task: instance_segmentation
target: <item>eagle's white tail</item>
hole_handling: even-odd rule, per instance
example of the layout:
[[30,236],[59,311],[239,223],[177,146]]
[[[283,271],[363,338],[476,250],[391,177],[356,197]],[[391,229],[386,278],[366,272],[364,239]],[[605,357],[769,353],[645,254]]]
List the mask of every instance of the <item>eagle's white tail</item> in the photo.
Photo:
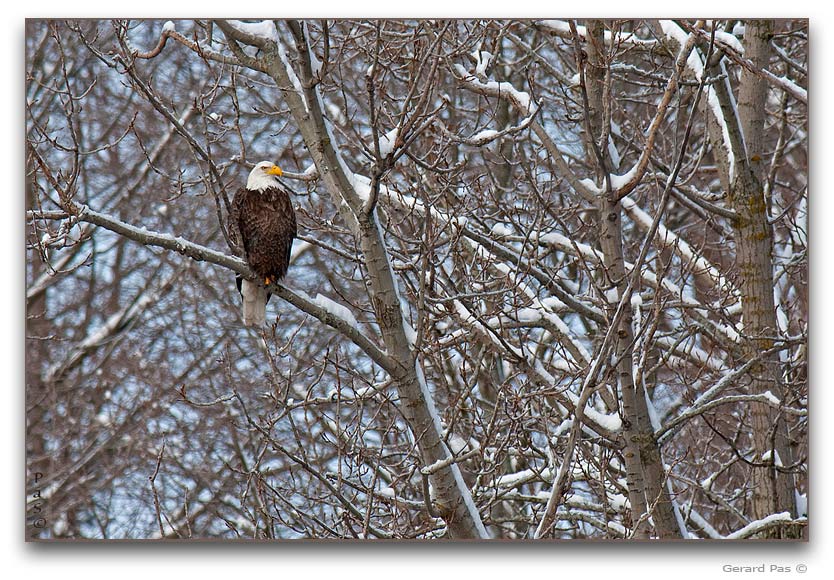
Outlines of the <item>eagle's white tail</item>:
[[243,314],[244,324],[251,326],[260,326],[264,324],[266,317],[267,292],[265,288],[253,282],[243,279],[241,287],[241,292],[243,299]]

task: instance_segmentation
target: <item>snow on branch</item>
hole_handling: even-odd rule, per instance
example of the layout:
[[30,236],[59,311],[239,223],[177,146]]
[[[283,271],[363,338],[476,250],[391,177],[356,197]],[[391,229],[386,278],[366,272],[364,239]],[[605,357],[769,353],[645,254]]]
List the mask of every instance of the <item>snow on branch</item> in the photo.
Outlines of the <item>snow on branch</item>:
[[483,146],[505,136],[521,132],[529,127],[533,121],[539,109],[537,107],[534,112],[524,118],[516,125],[510,125],[501,130],[489,129],[484,129],[468,137],[463,137],[456,135],[450,131],[439,118],[435,122],[440,129],[451,141],[471,146],[478,147]]
[[744,539],[771,528],[787,524],[800,525],[807,525],[807,518],[801,518],[793,519],[790,512],[784,512],[773,514],[759,520],[754,521],[740,529],[724,537],[724,539],[734,540],[737,539]]
[[[567,406],[569,410],[573,410],[580,402],[579,396],[567,389],[558,388],[558,381],[543,365],[539,360],[525,353],[524,349],[510,344],[504,339],[496,328],[476,315],[459,300],[453,300],[451,313],[460,323],[490,344],[496,349],[509,355],[511,360],[528,372],[532,380],[548,389],[554,389],[554,396],[562,404]],[[619,431],[622,427],[622,422],[617,413],[607,414],[601,412],[589,405],[584,410],[584,415],[590,428],[604,436],[611,436]]]
[[[730,325],[712,319],[707,308],[695,298],[665,276],[659,279],[657,275],[645,267],[640,273],[643,283],[658,291],[662,289],[681,300],[685,305],[692,310],[694,316],[703,324],[715,330],[717,334],[726,339],[732,344],[740,343],[741,338],[737,330]],[[533,241],[552,248],[589,261],[593,266],[602,266],[603,258],[601,252],[586,244],[574,241],[559,233],[553,232],[537,235],[535,231],[530,237]],[[627,272],[632,272],[635,265],[627,261],[623,263]]]
[[346,307],[321,294],[317,294],[313,302],[327,312],[353,326],[358,328],[358,323],[352,312]]
[[[783,76],[777,76],[766,69],[758,67],[751,61],[743,55],[743,47],[736,37],[730,34],[716,32],[716,44],[728,58],[750,72],[762,78],[772,86],[784,91],[801,103],[807,105],[807,90],[801,87],[791,80]],[[707,36],[707,31],[687,26],[691,32],[702,37]]]
[[[694,251],[688,243],[661,223],[657,229],[656,238],[666,248],[674,252],[682,259],[694,267],[697,273],[706,273],[718,289],[738,301],[742,299],[739,291],[713,264],[702,255]],[[653,219],[630,198],[622,198],[621,202],[623,208],[635,224],[643,230],[648,230]]]
[[[157,247],[176,252],[197,261],[203,261],[227,268],[245,277],[252,278],[253,274],[244,260],[209,248],[179,237],[151,231],[129,224],[109,215],[95,211],[86,206],[81,208],[75,219],[99,226],[146,246]],[[345,315],[345,309],[323,297],[312,299],[303,292],[291,289],[280,284],[272,284],[267,288],[270,292],[341,333],[359,347],[376,363],[390,374],[396,372],[395,365],[386,352],[380,348],[367,337],[367,332],[358,327],[355,317]],[[27,212],[28,219],[65,219],[70,216],[63,212]],[[119,321],[113,321],[114,325]]]
[[[656,39],[645,39],[639,38],[634,32],[619,32],[613,35],[611,30],[604,30],[604,40],[608,44],[613,44],[617,46],[651,48],[656,47],[658,43]],[[570,27],[568,22],[563,20],[540,20],[535,22],[535,26],[541,30],[554,34],[560,37],[568,39],[572,38]],[[587,41],[587,32],[586,27],[577,25],[576,29],[580,37],[580,41]]]
[[511,83],[507,82],[488,81],[484,82],[480,81],[476,75],[468,72],[462,65],[456,63],[454,65],[454,71],[458,77],[467,87],[476,92],[485,96],[489,96],[499,98],[503,97],[509,99],[518,111],[526,117],[535,115],[538,110],[539,105],[533,101],[528,93],[516,89]]
[[244,53],[236,43],[240,42],[277,54],[286,77],[291,86],[279,86],[283,90],[292,90],[297,94],[304,106],[305,110],[309,112],[309,107],[303,86],[289,59],[286,47],[278,31],[276,23],[270,20],[248,23],[235,20],[215,20],[217,24],[230,41],[230,47],[239,61],[243,64],[261,71],[268,72],[264,65],[264,59],[256,58]]
[[228,20],[229,25],[237,32],[236,38],[249,44],[263,48],[267,41],[278,42],[279,38],[276,25],[272,20],[264,20],[256,22],[245,22],[238,20]]
[[[727,119],[725,117],[718,94],[713,85],[706,86],[708,107],[719,126],[721,131],[725,155],[726,153],[729,174],[731,181],[735,175],[735,161],[736,155],[742,155],[744,151],[738,151],[734,148]],[[662,20],[658,23],[667,38],[682,47],[690,40],[690,36],[677,24],[671,20]],[[686,62],[688,67],[695,76],[696,80],[701,81],[706,73],[703,62],[696,51],[691,51]],[[725,83],[729,81],[725,77]]]

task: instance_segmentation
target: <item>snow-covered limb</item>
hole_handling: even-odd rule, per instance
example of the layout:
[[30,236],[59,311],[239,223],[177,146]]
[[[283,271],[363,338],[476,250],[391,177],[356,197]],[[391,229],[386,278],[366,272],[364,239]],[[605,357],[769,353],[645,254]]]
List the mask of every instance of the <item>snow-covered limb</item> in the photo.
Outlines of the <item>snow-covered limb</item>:
[[[252,277],[252,273],[245,261],[233,256],[225,254],[182,238],[160,233],[137,227],[84,206],[76,219],[105,228],[141,244],[177,252],[194,260],[212,263],[229,269],[245,277]],[[343,334],[365,352],[376,363],[390,373],[395,371],[391,358],[368,338],[367,332],[357,326],[355,319],[346,319],[300,292],[279,284],[273,284],[268,287],[272,294],[276,295]],[[63,219],[69,216],[62,212],[53,212],[46,214],[35,212],[28,212],[31,219]]]
[[732,533],[725,536],[724,539],[734,540],[747,538],[773,527],[785,525],[799,525],[803,526],[807,525],[807,518],[803,517],[795,519],[792,517],[790,512],[783,512],[772,514],[764,518],[754,521],[740,529]]
[[656,336],[654,339],[654,344],[668,351],[672,355],[686,359],[696,364],[700,367],[709,369],[715,372],[721,372],[726,370],[726,364],[723,357],[708,353],[698,346],[696,340],[681,338],[675,338],[671,336]]
[[[632,32],[619,32],[613,35],[611,30],[606,30],[604,33],[605,42],[620,47],[633,47],[652,48],[658,45],[657,39],[642,39]],[[552,33],[560,37],[569,39],[572,38],[572,33],[568,22],[563,20],[539,20],[535,22],[535,26],[541,30]],[[587,41],[587,31],[585,27],[577,25],[576,29],[581,41]]]
[[486,77],[486,72],[495,56],[490,52],[480,49],[473,52],[471,55],[475,62],[475,74],[480,77]]
[[[610,194],[616,199],[622,199],[635,189],[641,181],[647,170],[659,129],[679,84],[685,64],[689,57],[695,45],[695,36],[690,36],[680,46],[679,54],[676,59],[674,71],[668,80],[654,116],[648,127],[644,144],[639,158],[632,168],[623,175],[610,175],[607,181],[612,190]],[[602,192],[603,187],[598,187],[591,183],[588,189],[595,189]],[[613,143],[609,143],[609,147],[613,147]]]
[[480,454],[480,449],[475,448],[459,454],[452,454],[445,459],[439,460],[432,464],[421,468],[420,471],[423,475],[430,475],[453,464],[465,461]]
[[[709,276],[713,284],[723,293],[732,297],[738,301],[742,300],[740,293],[720,271],[708,260],[702,254],[695,252],[689,244],[678,235],[667,228],[664,224],[660,223],[657,229],[656,237],[663,246],[673,251],[683,260],[693,266],[697,274],[703,273]],[[639,227],[644,230],[648,229],[653,219],[630,198],[623,198],[621,202],[624,210]]]
[[[546,389],[552,389],[553,396],[570,411],[574,410],[581,398],[569,389],[560,389],[558,380],[543,366],[541,362],[527,353],[523,349],[510,344],[500,336],[498,330],[480,319],[458,300],[453,300],[451,314],[466,328],[482,339],[494,349],[509,356],[510,360],[527,372],[531,379]],[[621,429],[622,423],[617,413],[608,414],[603,413],[589,405],[584,408],[584,415],[590,428],[600,434],[608,437],[612,436]]]
[[690,506],[687,506],[686,510],[687,518],[690,520],[699,528],[711,539],[723,539],[723,536],[696,510]]
[[358,327],[358,323],[352,312],[345,306],[336,302],[329,298],[321,294],[317,294],[313,302],[327,311],[335,317],[341,319],[352,326]]
[[460,80],[470,89],[485,96],[489,96],[499,98],[508,98],[519,112],[525,117],[531,117],[537,112],[539,105],[533,101],[528,93],[518,90],[509,82],[488,81],[484,82],[480,81],[477,76],[470,73],[460,64],[454,64],[453,69]]
[[452,141],[475,147],[483,146],[507,135],[518,133],[530,127],[535,118],[539,110],[538,106],[533,113],[525,117],[516,125],[512,125],[500,130],[490,129],[484,129],[468,137],[463,137],[456,135],[449,130],[439,118],[435,122],[436,126]]
[[360,328],[355,318],[348,309],[319,294],[316,299],[312,299],[300,290],[292,290],[282,285],[273,284],[269,288],[271,292],[344,335],[366,353],[373,361],[390,374],[396,371],[396,365],[389,355],[369,338],[369,334],[365,329]]
[[499,476],[495,479],[494,483],[497,488],[501,490],[510,489],[532,481],[551,482],[555,472],[549,467],[545,467],[541,470],[529,469]]
[[[734,146],[733,137],[728,120],[725,116],[719,96],[714,86],[711,85],[705,88],[707,92],[707,103],[714,119],[720,128],[723,141],[723,153],[726,158],[730,180],[735,174],[736,155],[744,153],[738,146]],[[691,37],[678,24],[671,20],[661,20],[658,25],[667,38],[682,48]],[[702,80],[706,73],[703,62],[696,51],[691,51],[686,62],[688,67],[693,73],[698,81]],[[720,65],[722,69],[722,74],[727,74],[722,61]],[[725,84],[729,82],[728,78],[724,78]],[[732,107],[736,107],[733,102]]]
[[228,24],[237,32],[236,37],[240,40],[249,44],[263,48],[267,41],[277,42],[279,38],[275,22],[269,20],[265,20],[258,22],[245,22],[238,20],[227,20]]
[[[766,69],[755,66],[743,53],[743,47],[735,36],[725,33],[716,32],[716,45],[734,62],[749,71],[763,78],[771,85],[784,91],[801,103],[807,104],[807,90],[801,87],[791,80],[783,76],[778,76]],[[690,27],[692,32],[701,36],[708,36],[706,31]]]

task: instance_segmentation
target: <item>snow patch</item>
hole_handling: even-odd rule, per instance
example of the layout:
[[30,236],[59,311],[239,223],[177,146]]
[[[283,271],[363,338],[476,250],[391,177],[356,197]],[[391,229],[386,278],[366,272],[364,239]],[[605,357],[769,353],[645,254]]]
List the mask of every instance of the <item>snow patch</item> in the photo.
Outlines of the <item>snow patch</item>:
[[558,298],[554,296],[543,298],[540,301],[542,306],[552,311],[564,311],[568,310],[567,305]]
[[502,223],[498,222],[491,229],[491,234],[499,238],[510,236],[512,233],[510,229]]
[[611,184],[612,189],[616,190],[620,189],[630,182],[636,175],[638,171],[638,166],[636,163],[629,171],[622,175],[612,174],[609,175],[609,179]]
[[608,497],[608,502],[612,509],[616,511],[620,511],[624,508],[630,508],[630,503],[627,497],[621,494],[610,494]]
[[491,129],[486,129],[481,131],[469,138],[469,142],[475,146],[482,145],[494,139],[499,135],[498,131]]
[[409,323],[403,319],[403,329],[407,339],[409,343],[412,347],[416,345],[418,336],[416,331],[413,326]]
[[340,107],[333,103],[328,101],[326,104],[326,108],[330,117],[339,125],[347,125],[347,119],[342,111]]
[[399,127],[395,127],[395,128],[380,136],[379,139],[379,144],[380,156],[384,158],[391,154],[394,148],[399,132]]
[[396,499],[396,493],[394,489],[390,487],[382,487],[375,493],[379,496],[391,499]]
[[475,72],[477,76],[484,77],[486,74],[486,70],[493,59],[493,55],[489,52],[481,50],[473,52],[472,55],[476,61],[476,67]]
[[572,427],[573,423],[573,419],[569,418],[564,420],[555,428],[553,433],[551,437],[552,442],[556,438],[562,435],[568,431]]
[[774,395],[768,390],[761,394],[777,407],[781,406],[782,403],[780,399]]
[[243,22],[239,20],[228,20],[229,24],[233,27],[242,32],[264,38],[276,42],[279,40],[275,24],[270,20],[264,20],[257,22]]
[[470,73],[460,64],[455,64],[454,67],[457,74],[463,78],[466,83],[479,90],[487,94],[498,97],[505,96],[509,98],[524,116],[532,114],[536,109],[529,94],[523,91],[517,90],[511,83],[507,82],[488,81],[484,82],[480,81]]
[[797,514],[800,516],[807,516],[807,495],[798,493],[798,491],[795,491],[795,499]]
[[357,327],[358,323],[352,312],[345,306],[337,303],[322,294],[317,294],[313,302],[326,311],[336,317],[348,323],[352,326]]
[[743,56],[744,50],[743,45],[735,35],[717,29],[715,32],[715,40],[730,47],[739,54]]

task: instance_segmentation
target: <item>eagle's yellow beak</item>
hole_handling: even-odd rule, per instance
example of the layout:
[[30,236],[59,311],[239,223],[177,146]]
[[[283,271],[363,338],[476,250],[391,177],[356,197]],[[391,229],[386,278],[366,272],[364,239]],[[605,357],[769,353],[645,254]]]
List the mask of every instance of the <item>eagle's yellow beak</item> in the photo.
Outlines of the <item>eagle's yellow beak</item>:
[[279,177],[282,176],[283,172],[277,165],[274,165],[265,172],[270,175],[275,175]]

